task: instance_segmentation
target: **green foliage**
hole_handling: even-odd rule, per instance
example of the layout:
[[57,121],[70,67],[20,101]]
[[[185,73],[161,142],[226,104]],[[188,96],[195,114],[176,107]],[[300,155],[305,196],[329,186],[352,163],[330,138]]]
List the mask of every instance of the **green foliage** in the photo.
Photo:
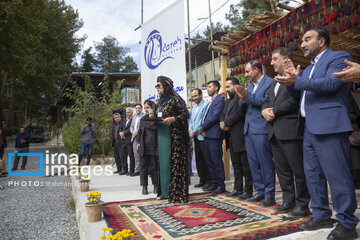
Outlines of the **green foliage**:
[[18,131],[19,133],[19,128],[17,127],[10,127],[3,129],[3,132],[5,136],[10,136],[17,135]]
[[104,72],[106,71],[111,72],[133,72],[138,70],[137,66],[132,57],[127,55],[131,49],[124,47],[120,46],[118,40],[114,37],[109,35],[103,38],[101,42],[95,43],[96,57],[97,61],[99,64],[99,69]]
[[80,132],[80,128],[84,123],[84,119],[79,117],[74,117],[69,119],[64,125],[62,129],[62,133],[63,141],[65,148],[71,153],[78,153],[80,148],[81,140]]
[[100,92],[100,98],[98,97],[98,93],[91,83],[89,77],[83,74],[83,78],[87,81],[88,91],[86,92],[82,91],[80,87],[75,83],[71,82],[72,87],[66,89],[63,96],[70,99],[73,103],[70,107],[66,107],[62,110],[71,114],[71,116],[66,124],[63,128],[63,139],[66,149],[71,152],[78,152],[80,147],[81,140],[80,139],[80,128],[84,123],[87,117],[90,116],[93,118],[93,123],[96,129],[94,152],[96,154],[108,155],[112,149],[111,142],[112,112],[113,109],[124,108],[121,104],[122,97],[121,88],[124,80],[120,81],[117,81],[115,91],[111,92],[108,87],[109,85],[108,73],[106,72]]
[[243,86],[247,85],[247,87],[250,83],[250,79],[249,81],[245,76],[245,74],[238,74],[233,76],[236,77],[239,81],[240,85]]
[[[243,26],[248,23],[250,19],[249,20],[250,16],[252,16],[262,14],[266,11],[270,11],[271,13],[271,9],[270,0],[261,0],[257,1],[251,0],[241,0],[240,3],[235,4],[231,4],[230,7],[229,12],[225,15],[225,19],[227,19],[231,24],[232,25],[230,29],[232,31],[236,30],[241,26]],[[275,4],[278,0],[271,0]],[[278,11],[277,9],[274,10]]]
[[97,61],[92,53],[91,54],[92,47],[90,47],[85,50],[84,51],[81,57],[82,61],[82,69],[80,69],[84,72],[92,72],[95,68],[97,64]]
[[[13,0],[11,1],[0,1],[0,120],[0,124],[3,122],[10,126],[19,125],[23,124],[25,115],[30,118],[38,118],[43,115],[42,121],[45,122],[46,115],[49,111],[50,107],[55,101],[59,95],[63,84],[71,70],[72,59],[79,50],[79,46],[83,39],[75,37],[75,32],[81,28],[83,24],[78,17],[78,13],[70,6],[65,4],[64,0]],[[11,117],[7,119],[4,119],[6,115]],[[28,109],[24,114],[24,108]]]

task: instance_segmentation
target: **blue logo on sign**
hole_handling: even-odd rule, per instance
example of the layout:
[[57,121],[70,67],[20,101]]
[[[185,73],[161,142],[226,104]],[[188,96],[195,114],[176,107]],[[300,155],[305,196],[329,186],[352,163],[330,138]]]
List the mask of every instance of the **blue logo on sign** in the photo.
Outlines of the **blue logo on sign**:
[[144,52],[144,57],[146,65],[151,69],[155,69],[163,62],[167,59],[173,59],[173,57],[169,56],[177,51],[181,50],[181,40],[179,37],[174,41],[168,44],[164,43],[163,44],[162,37],[159,31],[157,30],[153,30],[149,35],[146,41]]

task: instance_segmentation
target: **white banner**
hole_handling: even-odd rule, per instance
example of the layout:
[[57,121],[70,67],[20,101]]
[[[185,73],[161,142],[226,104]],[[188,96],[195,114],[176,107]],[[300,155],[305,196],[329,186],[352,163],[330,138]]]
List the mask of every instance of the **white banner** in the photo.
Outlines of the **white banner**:
[[142,25],[141,50],[141,96],[142,102],[148,99],[156,101],[159,97],[155,88],[157,77],[162,75],[168,77],[173,80],[175,91],[187,102],[186,80],[185,51],[184,26],[184,0],[177,1]]

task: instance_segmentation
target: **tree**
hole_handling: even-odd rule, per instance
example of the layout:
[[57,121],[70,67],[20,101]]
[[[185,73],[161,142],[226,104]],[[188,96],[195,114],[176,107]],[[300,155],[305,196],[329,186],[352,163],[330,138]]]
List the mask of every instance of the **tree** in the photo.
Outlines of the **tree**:
[[85,72],[90,72],[94,71],[95,68],[97,64],[97,61],[95,57],[91,52],[92,51],[92,47],[90,47],[85,50],[84,51],[81,57],[82,63],[82,65],[81,70]]
[[137,71],[138,69],[132,57],[127,55],[130,51],[129,48],[124,47],[119,44],[118,40],[114,37],[109,35],[103,38],[101,42],[95,43],[95,48],[97,52],[96,56],[100,66],[102,72],[120,72]]
[[[226,30],[226,26],[225,26],[220,22],[216,22],[214,26],[214,23],[212,23],[212,32],[213,34],[217,32],[227,31]],[[210,27],[208,24],[207,26],[203,33],[206,38],[210,39]]]
[[191,38],[191,45],[195,45],[199,43],[200,41],[201,40],[205,38],[199,34],[201,33],[197,32],[196,35]]
[[37,118],[41,115],[45,118],[48,110],[60,93],[61,86],[71,72],[71,62],[79,48],[79,44],[83,40],[74,36],[75,32],[82,26],[82,22],[78,18],[78,13],[69,6],[60,0],[49,1],[47,0],[13,0],[13,1],[0,1],[0,84],[1,88],[0,97],[2,101],[0,107],[0,125],[4,122],[9,126],[13,126],[24,124],[26,116],[28,119]]
[[[239,27],[244,25],[248,23],[250,16],[262,14],[265,11],[272,11],[270,1],[274,3],[278,1],[274,0],[262,0],[257,1],[251,0],[241,0],[240,3],[235,4],[231,4],[230,7],[229,12],[225,15],[225,19],[227,19],[231,24],[232,25],[230,30],[234,31],[238,29]],[[240,14],[240,9],[242,9],[241,13]]]

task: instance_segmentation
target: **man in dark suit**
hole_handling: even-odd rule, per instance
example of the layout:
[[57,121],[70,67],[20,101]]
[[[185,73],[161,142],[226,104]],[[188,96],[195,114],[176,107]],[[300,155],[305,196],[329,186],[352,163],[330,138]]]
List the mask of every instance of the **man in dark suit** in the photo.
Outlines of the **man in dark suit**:
[[329,48],[330,37],[327,29],[317,27],[309,30],[303,35],[301,47],[305,57],[310,58],[312,63],[300,74],[300,65],[296,69],[290,60],[284,62],[286,76],[277,76],[276,80],[282,84],[289,86],[291,90],[301,91],[300,112],[305,123],[304,128],[304,167],[308,189],[311,197],[312,218],[298,227],[304,230],[313,230],[333,227],[332,212],[329,206],[327,184],[330,186],[333,208],[337,212],[336,216],[339,222],[334,230],[328,235],[327,239],[353,239],[357,238],[356,226],[360,220],[354,215],[357,206],[354,187],[349,165],[348,135],[352,129],[347,110],[349,89],[349,84],[342,82],[333,76],[333,72],[339,72],[346,67],[344,60],[352,60],[348,52],[338,51],[333,51]]
[[261,108],[268,95],[269,88],[273,81],[273,79],[263,73],[262,66],[257,60],[252,60],[245,65],[245,76],[253,82],[247,87],[237,86],[236,90],[242,102],[247,103],[247,108],[244,127],[246,149],[250,168],[252,174],[252,178],[254,183],[254,187],[257,191],[256,195],[246,200],[249,202],[257,202],[261,201],[261,206],[266,207],[271,206],[276,204],[274,196],[275,196],[275,173],[270,144],[268,140],[267,131],[267,122],[261,115]]
[[121,162],[121,140],[120,136],[121,120],[121,115],[117,112],[113,114],[114,122],[112,126],[112,146],[113,148],[115,161],[117,170],[113,173],[119,173],[122,171]]
[[[234,183],[234,190],[230,193],[224,194],[227,196],[239,196],[239,198],[244,200],[252,196],[253,189],[251,173],[249,167],[245,146],[244,125],[246,110],[246,104],[239,103],[239,98],[234,88],[235,85],[239,85],[239,80],[234,77],[228,77],[226,80],[226,88],[229,98],[226,100],[224,109],[220,117],[220,127],[225,133],[226,141],[230,149],[231,160],[233,168],[235,180]],[[243,189],[243,178],[245,178],[245,185]]]
[[222,149],[222,145],[223,133],[219,126],[220,115],[223,110],[224,104],[224,99],[218,93],[220,89],[220,85],[218,81],[210,81],[207,85],[207,89],[208,95],[212,97],[210,104],[208,104],[203,117],[202,122],[198,131],[204,138],[205,150],[206,158],[208,169],[210,173],[212,185],[208,188],[204,188],[204,191],[213,191],[212,195],[215,196],[226,191],[225,188],[225,178],[224,167],[222,159],[223,153]]
[[[291,215],[301,217],[311,214],[308,205],[310,200],[310,196],[307,189],[303,164],[302,139],[298,132],[297,124],[298,122],[298,114],[299,98],[291,95],[286,86],[281,85],[277,82],[273,82],[270,87],[269,94],[262,107],[262,115],[268,122],[268,138],[270,142],[274,159],[275,168],[283,194],[283,202],[281,206],[275,209],[275,213],[286,213],[292,211]],[[283,60],[288,58],[291,59],[291,49],[284,47],[280,47],[273,51],[271,64],[278,75],[284,75]]]
[[[130,175],[130,176],[134,174],[135,166],[135,160],[133,152],[132,141],[131,142],[132,135],[130,131],[130,128],[132,120],[132,113],[133,115],[132,109],[128,108],[127,110],[126,108],[126,119],[123,120],[121,126],[121,130],[119,134],[121,139],[121,165],[123,169],[120,173],[120,175]],[[127,159],[129,155],[130,161],[130,169],[128,172],[128,166]]]

